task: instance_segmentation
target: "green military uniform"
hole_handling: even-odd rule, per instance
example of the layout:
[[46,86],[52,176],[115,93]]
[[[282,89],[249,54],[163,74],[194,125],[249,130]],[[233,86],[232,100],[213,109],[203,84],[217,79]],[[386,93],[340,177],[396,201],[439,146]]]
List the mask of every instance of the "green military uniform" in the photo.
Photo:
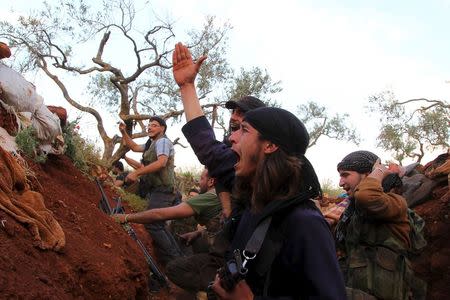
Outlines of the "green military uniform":
[[383,192],[380,182],[373,178],[365,177],[355,190],[355,197],[351,199],[351,203],[344,213],[337,227],[337,245],[342,254],[339,261],[345,278],[349,299],[377,299],[407,300],[412,295],[414,299],[424,299],[425,295],[423,282],[415,278],[408,259],[408,254],[411,249],[411,241],[410,237],[411,229],[408,217],[408,212],[405,199],[397,194]]

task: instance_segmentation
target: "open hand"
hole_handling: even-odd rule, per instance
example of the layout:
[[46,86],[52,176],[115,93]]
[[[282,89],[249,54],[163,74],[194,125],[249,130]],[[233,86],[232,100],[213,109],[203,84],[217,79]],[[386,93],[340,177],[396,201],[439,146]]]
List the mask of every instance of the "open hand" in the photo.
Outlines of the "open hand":
[[186,84],[193,84],[200,68],[202,64],[206,59],[208,57],[204,56],[200,57],[197,61],[193,61],[191,54],[188,48],[179,42],[175,45],[175,49],[173,53],[173,72],[175,80],[180,88]]

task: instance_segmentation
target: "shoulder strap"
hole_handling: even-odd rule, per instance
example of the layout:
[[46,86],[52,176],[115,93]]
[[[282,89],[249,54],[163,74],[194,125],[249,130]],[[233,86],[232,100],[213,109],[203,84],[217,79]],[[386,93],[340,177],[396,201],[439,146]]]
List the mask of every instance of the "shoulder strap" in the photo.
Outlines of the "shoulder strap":
[[267,217],[259,224],[253,233],[250,239],[249,239],[243,252],[243,255],[245,259],[244,263],[244,267],[247,260],[250,260],[255,258],[261,247],[264,241],[267,231],[270,226],[271,221],[273,217]]

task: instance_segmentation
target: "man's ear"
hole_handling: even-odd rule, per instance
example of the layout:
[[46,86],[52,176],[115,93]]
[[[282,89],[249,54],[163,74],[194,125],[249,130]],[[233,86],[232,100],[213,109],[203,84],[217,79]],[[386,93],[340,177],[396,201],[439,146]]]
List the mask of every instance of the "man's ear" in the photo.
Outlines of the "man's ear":
[[263,148],[265,154],[269,154],[274,152],[278,150],[279,147],[271,142],[265,142]]

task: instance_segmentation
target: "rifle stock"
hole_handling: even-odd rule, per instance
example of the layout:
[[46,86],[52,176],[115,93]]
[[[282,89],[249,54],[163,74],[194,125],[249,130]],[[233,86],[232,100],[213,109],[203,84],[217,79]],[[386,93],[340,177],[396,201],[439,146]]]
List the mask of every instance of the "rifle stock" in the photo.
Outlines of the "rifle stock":
[[[133,240],[135,240],[143,252],[148,265],[149,265],[151,275],[151,279],[156,280],[159,285],[163,287],[167,287],[168,283],[166,278],[164,274],[160,271],[149,252],[147,250],[144,245],[139,239],[136,234],[135,230],[127,223],[123,223],[125,224],[121,224],[123,228]],[[121,200],[122,199],[118,198],[117,205],[113,210],[111,207],[109,201],[100,182],[99,182],[98,178],[95,178],[96,183],[101,193],[101,199],[98,205],[101,210],[105,213],[109,215],[116,213],[125,212],[121,204]]]

